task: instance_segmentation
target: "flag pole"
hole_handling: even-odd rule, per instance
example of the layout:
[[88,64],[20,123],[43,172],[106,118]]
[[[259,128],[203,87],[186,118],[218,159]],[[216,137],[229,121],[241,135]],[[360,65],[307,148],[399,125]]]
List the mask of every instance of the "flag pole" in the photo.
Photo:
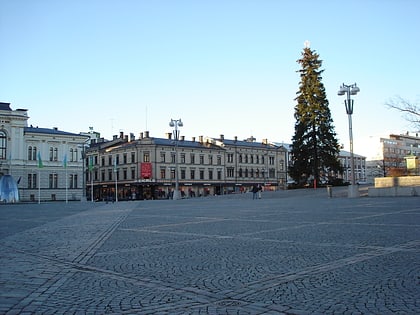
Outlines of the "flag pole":
[[41,193],[40,189],[41,181],[41,172],[39,168],[38,175],[38,203],[39,205],[41,201],[40,199]]
[[66,191],[66,203],[68,203],[68,181],[67,166],[65,169],[65,175]]

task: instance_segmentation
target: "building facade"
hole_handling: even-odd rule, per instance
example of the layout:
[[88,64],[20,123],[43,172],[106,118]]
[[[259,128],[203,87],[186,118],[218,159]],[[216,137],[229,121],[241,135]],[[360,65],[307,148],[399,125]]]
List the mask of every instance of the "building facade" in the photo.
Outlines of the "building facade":
[[251,138],[243,141],[225,139],[222,135],[220,138],[200,137],[187,140],[183,137],[174,140],[171,133],[165,138],[150,137],[149,132],[143,132],[138,139],[121,134],[110,141],[94,142],[86,152],[87,178],[87,193],[88,199],[99,200],[112,200],[157,199],[171,198],[176,185],[177,176],[181,197],[193,197],[245,192],[253,185],[259,184],[270,190],[284,188],[287,180],[287,150],[265,141],[260,143]]
[[[356,183],[367,183],[366,166],[366,157],[357,154],[353,154],[355,171],[354,170],[355,180]],[[339,158],[340,162],[343,168],[342,178],[344,182],[352,182],[352,178],[351,153],[340,149]]]
[[21,201],[83,200],[83,163],[82,156],[83,146],[87,137],[72,133],[61,131],[56,128],[51,129],[28,126],[28,115],[26,109],[11,110],[10,103],[0,103],[0,176],[11,174],[18,184],[19,196]]

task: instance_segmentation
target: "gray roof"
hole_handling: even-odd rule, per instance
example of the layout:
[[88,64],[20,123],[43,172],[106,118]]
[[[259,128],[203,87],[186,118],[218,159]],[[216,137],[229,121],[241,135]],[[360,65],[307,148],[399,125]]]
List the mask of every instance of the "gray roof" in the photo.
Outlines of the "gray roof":
[[44,134],[66,136],[76,136],[83,137],[87,138],[88,137],[79,134],[73,133],[68,132],[59,130],[55,128],[43,128],[35,127],[29,126],[31,127],[24,127],[24,133],[33,133]]

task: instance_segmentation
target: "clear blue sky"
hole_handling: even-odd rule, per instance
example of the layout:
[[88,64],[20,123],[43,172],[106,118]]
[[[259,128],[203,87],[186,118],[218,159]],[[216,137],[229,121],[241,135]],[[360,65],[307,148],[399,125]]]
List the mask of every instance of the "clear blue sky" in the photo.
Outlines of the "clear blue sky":
[[13,109],[29,108],[30,124],[41,127],[53,127],[72,132],[88,131],[90,126],[107,138],[122,131],[136,134],[149,129],[151,136],[162,137],[172,129],[167,125],[171,118],[182,118],[184,125],[181,132],[188,139],[202,135],[216,137],[223,133],[228,138],[244,139],[252,135],[259,141],[265,138],[277,142],[290,142],[294,132],[294,99],[299,86],[298,63],[306,39],[323,61],[323,78],[338,139],[349,150],[348,122],[342,97],[336,96],[341,83],[357,83],[361,91],[356,97],[353,119],[355,153],[364,154],[361,138],[377,135],[414,131],[400,113],[386,108],[383,103],[397,95],[412,101],[419,100],[420,88],[420,0],[312,1],[248,0],[198,1],[164,0],[133,1],[79,0],[0,0],[0,101],[10,102]]

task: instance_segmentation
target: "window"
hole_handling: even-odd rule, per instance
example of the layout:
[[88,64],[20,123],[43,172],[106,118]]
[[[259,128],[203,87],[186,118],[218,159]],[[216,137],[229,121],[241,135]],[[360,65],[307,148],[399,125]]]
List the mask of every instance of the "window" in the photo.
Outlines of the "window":
[[150,162],[150,153],[148,152],[144,152],[143,155],[143,162]]
[[165,163],[166,161],[166,153],[165,152],[161,152],[160,155],[160,161],[161,163]]
[[7,143],[7,138],[5,132],[1,131],[0,132],[0,159],[7,159],[6,153]]
[[186,179],[186,170],[185,169],[181,169],[181,179],[184,179],[182,180]]
[[123,170],[123,180],[127,180],[127,170],[125,167]]
[[191,153],[190,156],[190,162],[191,164],[195,164],[195,157],[194,153]]
[[108,172],[108,180],[111,181],[112,181],[112,169],[109,169]]
[[213,171],[214,170],[210,169],[209,168],[208,173],[209,180],[213,180]]
[[28,175],[28,188],[30,189],[37,188],[37,174],[35,173],[31,173],[29,174]]
[[28,148],[28,160],[35,160],[33,161],[37,160],[37,149],[34,145],[34,147],[30,146]]
[[176,153],[175,152],[171,152],[171,163],[176,163]]
[[204,155],[200,155],[199,158],[199,159],[200,162],[199,162],[202,166],[204,163]]
[[101,166],[105,166],[105,157],[102,157],[101,160]]
[[136,175],[135,168],[132,168],[131,171],[131,179],[135,179],[136,177]]
[[70,174],[69,177],[70,182],[69,187],[71,189],[77,189],[77,174]]
[[220,155],[218,155],[217,158],[217,165],[222,165],[222,159]]
[[50,147],[49,158],[50,161],[57,161],[58,159],[58,149],[56,148]]
[[230,167],[228,167],[227,170],[227,177],[232,178],[234,177],[234,168]]
[[209,164],[212,165],[213,163],[213,157],[214,156],[210,155],[208,157]]
[[184,164],[185,164],[186,159],[185,154],[186,153],[181,153],[181,163]]
[[248,155],[245,155],[245,163],[248,163]]
[[[227,155],[227,162],[229,163],[233,163],[233,162],[234,158],[233,160],[234,155],[230,153]],[[219,157],[218,158],[219,160]]]
[[274,165],[275,158],[272,156],[270,156],[269,159],[269,165]]
[[135,163],[135,152],[131,152],[131,163]]
[[204,170],[200,170],[199,172],[200,180],[204,180]]
[[240,154],[239,157],[239,163],[242,163],[242,154]]
[[191,170],[190,171],[190,179],[193,179],[191,180],[195,179],[195,170],[193,169]]
[[53,174],[49,174],[49,187],[50,189],[54,189],[58,187],[58,175],[55,173],[51,173]]
[[217,170],[217,178],[218,180],[222,180],[222,171],[221,170]]
[[101,181],[105,181],[105,170],[102,170],[101,173]]
[[160,177],[161,179],[165,179],[166,177],[166,172],[165,168],[161,168],[160,171]]
[[112,161],[112,156],[110,156],[112,155],[108,156],[108,165],[112,165],[113,164]]
[[125,152],[123,155],[123,164],[127,164],[127,155]]

